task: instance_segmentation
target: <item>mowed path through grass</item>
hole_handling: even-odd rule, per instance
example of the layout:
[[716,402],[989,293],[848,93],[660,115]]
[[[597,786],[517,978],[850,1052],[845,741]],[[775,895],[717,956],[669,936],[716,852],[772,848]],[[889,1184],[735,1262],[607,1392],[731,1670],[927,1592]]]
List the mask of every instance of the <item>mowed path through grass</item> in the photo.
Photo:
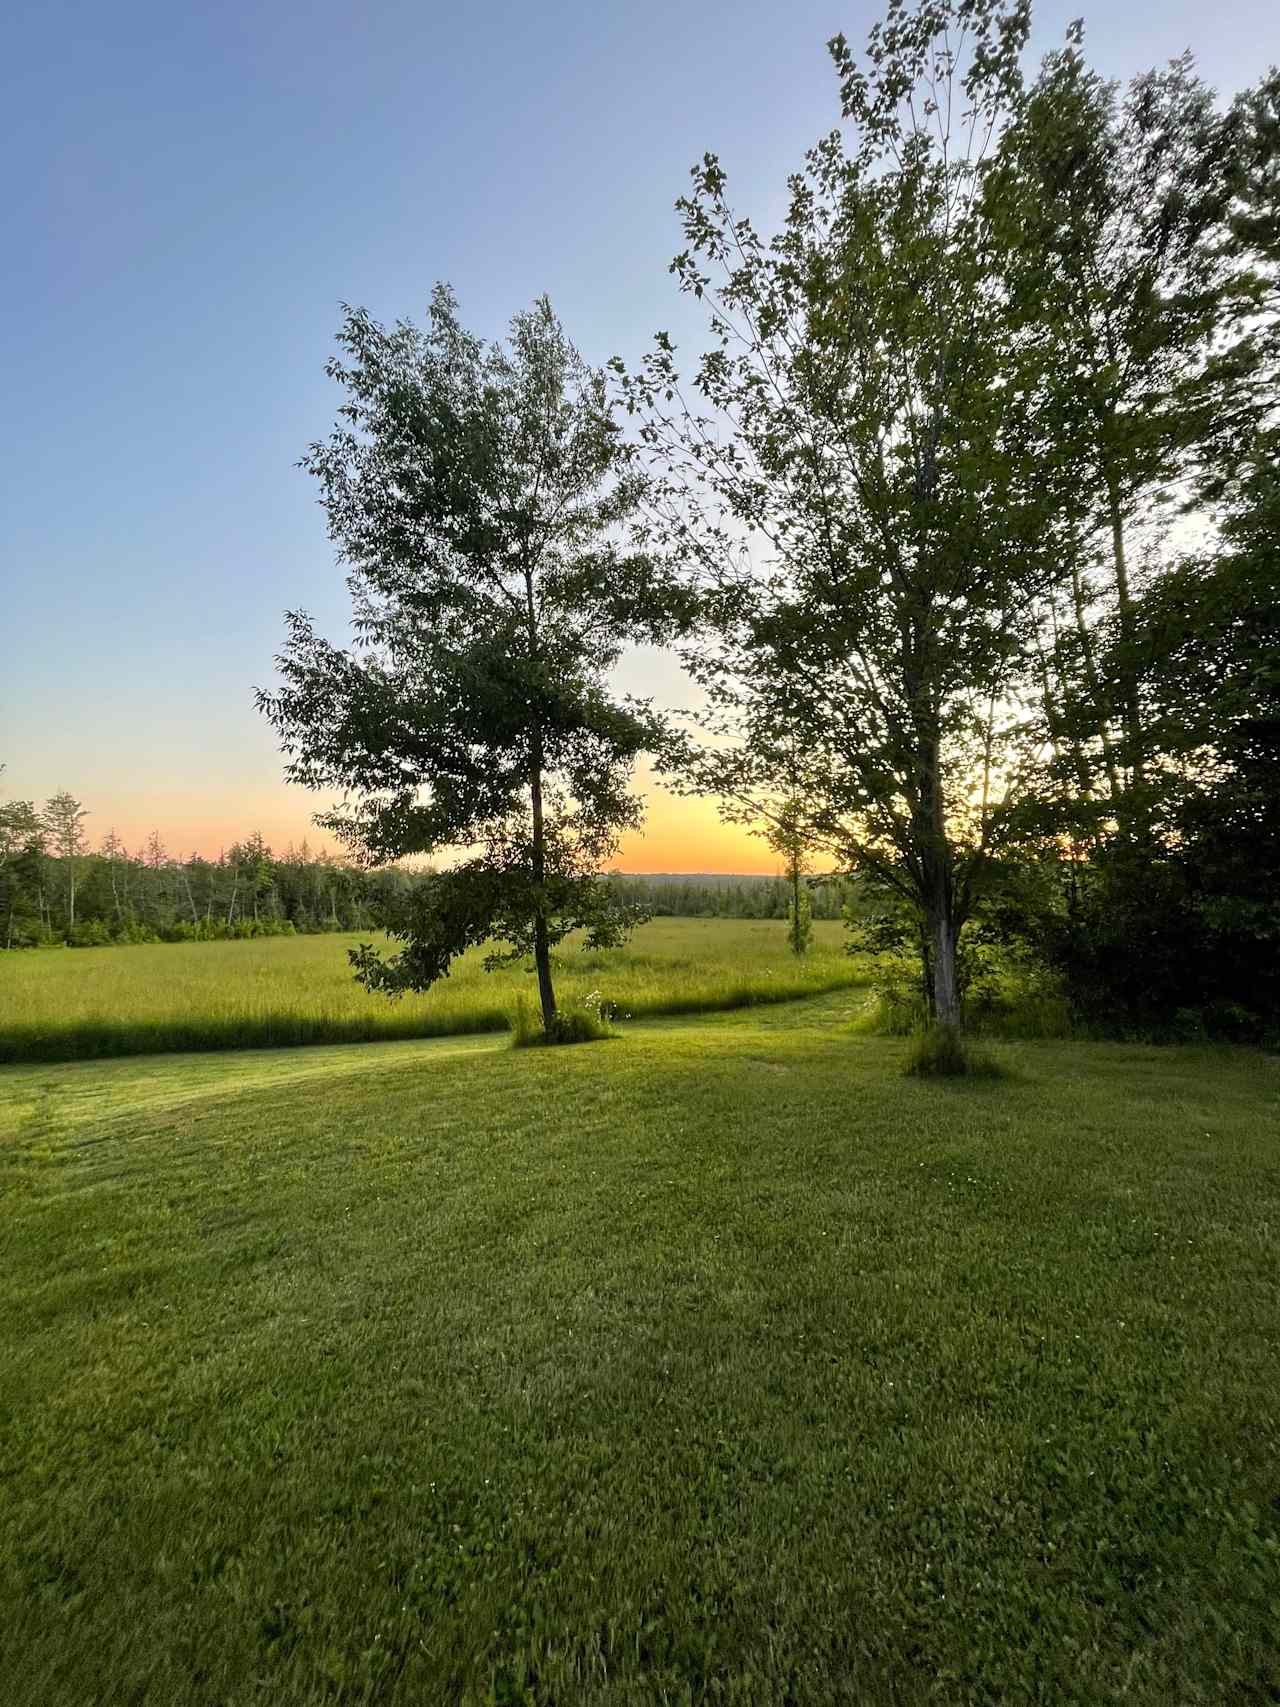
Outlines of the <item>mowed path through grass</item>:
[[901,1045],[848,1036],[846,997],[807,1006],[633,1027],[622,1040],[566,1050],[512,1052],[494,1039],[11,1069],[0,1074],[3,1241],[0,1671],[9,1703],[492,1702],[1268,1702],[1280,1686],[1279,1389],[1280,1066],[1259,1055],[1056,1044],[1020,1046],[1013,1083],[933,1086],[896,1076]]
[[[340,935],[0,954],[0,1062],[83,1059],[168,1051],[273,1047],[492,1032],[506,1029],[518,999],[537,1001],[532,969],[519,964],[486,974],[483,949],[467,953],[435,989],[392,1002],[355,984],[346,950],[378,933]],[[788,951],[784,921],[680,919],[650,921],[620,950],[585,954],[569,942],[556,957],[557,992],[563,1001],[594,995],[630,1015],[708,1011],[798,997],[859,984],[867,973],[844,952],[844,933],[838,921],[817,921],[812,951],[800,962]]]

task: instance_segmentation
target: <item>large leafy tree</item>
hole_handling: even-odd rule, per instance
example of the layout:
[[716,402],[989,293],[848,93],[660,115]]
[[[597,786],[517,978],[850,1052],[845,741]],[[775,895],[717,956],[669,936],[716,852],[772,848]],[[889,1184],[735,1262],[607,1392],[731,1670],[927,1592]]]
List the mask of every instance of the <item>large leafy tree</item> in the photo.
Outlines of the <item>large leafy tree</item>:
[[628,530],[640,495],[641,477],[624,466],[602,376],[584,364],[544,298],[513,319],[506,342],[485,343],[462,328],[454,296],[443,285],[434,292],[428,324],[382,327],[362,310],[348,310],[329,371],[346,393],[332,437],[312,446],[303,464],[317,479],[332,538],[348,568],[357,642],[345,650],[320,637],[304,614],[290,613],[279,688],[258,701],[281,735],[290,780],[343,794],[346,803],[316,819],[368,864],[427,853],[452,861],[394,908],[387,922],[403,946],[388,960],[367,946],[353,955],[362,982],[392,994],[433,984],[467,946],[495,939],[510,957],[533,954],[545,1029],[556,1030],[551,949],[572,930],[583,929],[594,946],[616,941],[630,919],[600,875],[622,829],[638,824],[642,808],[629,786],[634,761],[659,735],[649,707],[612,694],[607,675],[625,643],[662,640],[676,610],[649,558],[631,547]]
[[802,756],[786,792],[806,800],[805,836],[900,895],[920,919],[933,1009],[942,1023],[958,1023],[957,937],[1015,817],[1022,693],[1039,601],[1063,571],[1060,490],[1067,472],[1054,460],[1040,349],[1007,312],[1008,210],[987,188],[991,140],[1018,110],[1028,9],[1016,0],[895,0],[858,62],[841,37],[831,44],[850,133],[827,136],[793,178],[786,224],[770,242],[730,207],[725,173],[713,155],[694,170],[693,192],[680,202],[688,246],[672,267],[685,291],[710,303],[713,343],[685,389],[672,345],[663,337],[637,374],[619,376],[647,448],[668,472],[656,509],[658,533],[701,570],[711,635],[691,661],[707,691],[716,738],[691,759],[700,784],[736,800],[773,795],[791,753]]
[[1045,381],[1052,393],[1058,453],[1072,468],[1065,515],[1071,545],[1069,585],[1045,612],[1044,670],[1047,713],[1066,774],[1080,796],[1100,793],[1102,815],[1138,832],[1148,817],[1153,751],[1135,646],[1140,596],[1138,547],[1155,543],[1175,498],[1187,505],[1250,445],[1261,407],[1250,340],[1235,335],[1255,320],[1266,285],[1230,231],[1254,129],[1241,106],[1222,112],[1188,57],[1137,78],[1124,90],[1093,72],[1083,55],[1079,24],[1065,48],[1047,56],[1013,123],[1006,127],[986,187],[994,220],[1007,219],[1007,312],[1045,352]]
[[1004,135],[995,183],[1017,214],[1022,241],[1011,250],[1010,307],[1046,346],[1062,445],[1077,475],[1068,507],[1073,545],[1069,591],[1059,606],[1049,600],[1041,655],[1045,721],[1059,760],[1052,815],[1084,829],[1089,860],[1061,868],[1063,907],[1036,925],[1036,940],[1065,971],[1073,997],[1093,1016],[1127,1026],[1168,1026],[1179,1008],[1221,1017],[1236,1002],[1256,1014],[1275,1011],[1276,671],[1276,470],[1280,309],[1276,262],[1280,252],[1280,77],[1274,72],[1222,110],[1186,59],[1137,79],[1124,92],[1089,71],[1076,42],[1047,60],[1016,123]]

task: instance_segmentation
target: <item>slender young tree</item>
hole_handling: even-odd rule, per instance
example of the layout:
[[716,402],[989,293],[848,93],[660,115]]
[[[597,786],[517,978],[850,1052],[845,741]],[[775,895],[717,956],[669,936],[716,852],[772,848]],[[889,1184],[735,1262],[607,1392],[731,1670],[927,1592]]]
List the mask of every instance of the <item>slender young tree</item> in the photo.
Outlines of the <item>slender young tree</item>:
[[109,874],[114,922],[117,929],[123,928],[132,916],[129,886],[131,863],[127,848],[112,827],[102,841],[99,852],[102,859],[106,861]]
[[659,738],[650,708],[612,695],[606,676],[624,644],[666,637],[682,604],[628,539],[642,481],[624,465],[603,377],[585,365],[544,298],[512,320],[507,341],[487,344],[463,329],[452,292],[439,285],[424,329],[404,321],[387,330],[362,310],[348,310],[330,372],[346,393],[337,430],[303,459],[318,483],[332,538],[348,568],[358,644],[345,651],[320,638],[304,614],[290,613],[279,691],[260,693],[259,704],[281,735],[290,780],[343,793],[347,804],[316,818],[366,864],[437,852],[455,861],[393,906],[386,923],[404,946],[389,960],[366,945],[352,955],[361,982],[390,994],[430,986],[467,946],[492,939],[506,946],[490,960],[533,955],[545,1034],[557,1029],[551,951],[571,930],[584,929],[593,945],[616,942],[631,920],[600,875],[622,830],[639,823],[642,808],[628,787],[634,759]]
[[1010,320],[1002,277],[1009,222],[985,192],[993,136],[1018,112],[1029,8],[1015,0],[895,0],[859,64],[841,36],[831,44],[852,142],[836,132],[817,145],[793,180],[786,224],[770,243],[730,207],[725,174],[713,155],[693,171],[694,191],[680,202],[688,246],[672,265],[684,290],[710,303],[714,345],[697,366],[689,398],[665,336],[636,375],[615,364],[628,405],[641,415],[641,444],[666,471],[654,521],[658,537],[699,567],[711,634],[690,660],[709,697],[718,739],[694,759],[697,781],[738,798],[772,782],[769,741],[803,752],[807,826],[849,867],[871,873],[918,911],[931,960],[931,1004],[940,1023],[959,1024],[956,943],[986,868],[1011,824],[1020,773],[1021,704],[1038,603],[1062,575],[1058,490],[1038,349]]
[[797,958],[806,955],[812,936],[812,906],[805,878],[808,867],[807,853],[802,825],[804,821],[802,802],[794,798],[784,802],[766,833],[769,843],[784,857],[786,882],[789,894],[787,913],[787,933],[789,946]]
[[81,861],[88,847],[83,823],[88,814],[87,809],[66,790],[57,793],[46,802],[43,822],[54,856],[62,862],[67,894],[67,935],[75,931],[75,904]]

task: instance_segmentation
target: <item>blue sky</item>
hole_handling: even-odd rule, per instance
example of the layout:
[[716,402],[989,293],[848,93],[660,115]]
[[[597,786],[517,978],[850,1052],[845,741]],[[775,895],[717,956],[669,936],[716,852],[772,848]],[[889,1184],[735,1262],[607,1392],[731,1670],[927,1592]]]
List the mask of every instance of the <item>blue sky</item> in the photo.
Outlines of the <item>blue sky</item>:
[[[8,20],[0,93],[5,122],[0,338],[9,428],[0,474],[0,591],[5,639],[0,687],[0,793],[39,797],[68,786],[90,805],[95,837],[116,822],[131,839],[157,824],[177,849],[208,849],[255,825],[280,842],[303,832],[313,801],[282,786],[271,733],[251,709],[251,686],[268,679],[285,606],[304,605],[338,635],[346,599],[298,454],[330,425],[337,394],[322,373],[343,299],[366,304],[382,318],[421,314],[435,278],[453,282],[469,324],[488,335],[544,290],[589,359],[637,355],[659,326],[691,341],[699,325],[665,271],[680,236],[671,204],[704,149],[721,154],[740,204],[767,223],[803,150],[839,117],[823,42],[838,29],[859,43],[879,5],[747,0],[581,4],[223,4],[19,4]],[[1226,95],[1280,59],[1280,7],[1275,0],[1176,0],[1159,8],[1112,2],[1085,15],[1091,58],[1121,78],[1188,48]],[[651,860],[637,847],[630,864],[671,864],[667,842],[692,836],[687,865],[742,864],[707,816],[655,802]],[[1053,46],[1084,0],[1037,7],[1037,46]],[[627,685],[675,691],[671,672],[636,660]]]

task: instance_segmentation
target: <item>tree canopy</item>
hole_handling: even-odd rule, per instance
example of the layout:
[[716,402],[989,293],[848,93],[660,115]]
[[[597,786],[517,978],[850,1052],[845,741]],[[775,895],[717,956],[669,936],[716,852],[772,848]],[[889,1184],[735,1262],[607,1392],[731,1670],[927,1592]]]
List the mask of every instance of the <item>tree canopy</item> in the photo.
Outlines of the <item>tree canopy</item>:
[[487,343],[463,329],[452,292],[439,285],[424,329],[404,321],[387,330],[362,310],[348,310],[329,371],[345,392],[336,429],[303,462],[318,481],[332,539],[348,568],[357,644],[341,649],[318,635],[304,614],[290,613],[279,690],[259,694],[260,705],[282,735],[290,780],[343,793],[344,801],[317,819],[364,860],[442,853],[453,861],[386,922],[404,946],[389,960],[367,947],[355,956],[360,978],[387,993],[429,986],[467,946],[495,940],[512,956],[534,955],[545,1030],[557,1021],[549,949],[575,929],[595,945],[616,942],[632,918],[600,876],[622,830],[640,823],[641,807],[629,784],[635,758],[659,738],[651,707],[612,693],[607,674],[626,643],[663,640],[680,620],[682,600],[627,535],[644,483],[624,460],[603,377],[584,364],[544,298],[512,320],[507,341]]
[[892,8],[859,64],[841,37],[830,44],[852,142],[838,130],[817,144],[793,179],[786,223],[770,242],[729,205],[725,174],[713,155],[693,171],[693,193],[680,201],[688,247],[673,264],[683,290],[709,302],[713,346],[698,363],[688,404],[672,346],[662,338],[637,375],[619,374],[626,399],[642,415],[641,442],[668,474],[659,499],[658,537],[697,567],[708,598],[709,640],[691,659],[708,692],[718,742],[693,758],[707,788],[757,795],[776,779],[784,754],[801,752],[810,834],[908,897],[924,920],[934,1007],[947,1024],[959,1018],[954,947],[985,866],[999,845],[1017,769],[1018,693],[1038,601],[1063,573],[1061,469],[1055,461],[1042,352],[1007,312],[1008,207],[990,193],[991,136],[1016,115],[1028,18],[1024,5],[986,0]]

